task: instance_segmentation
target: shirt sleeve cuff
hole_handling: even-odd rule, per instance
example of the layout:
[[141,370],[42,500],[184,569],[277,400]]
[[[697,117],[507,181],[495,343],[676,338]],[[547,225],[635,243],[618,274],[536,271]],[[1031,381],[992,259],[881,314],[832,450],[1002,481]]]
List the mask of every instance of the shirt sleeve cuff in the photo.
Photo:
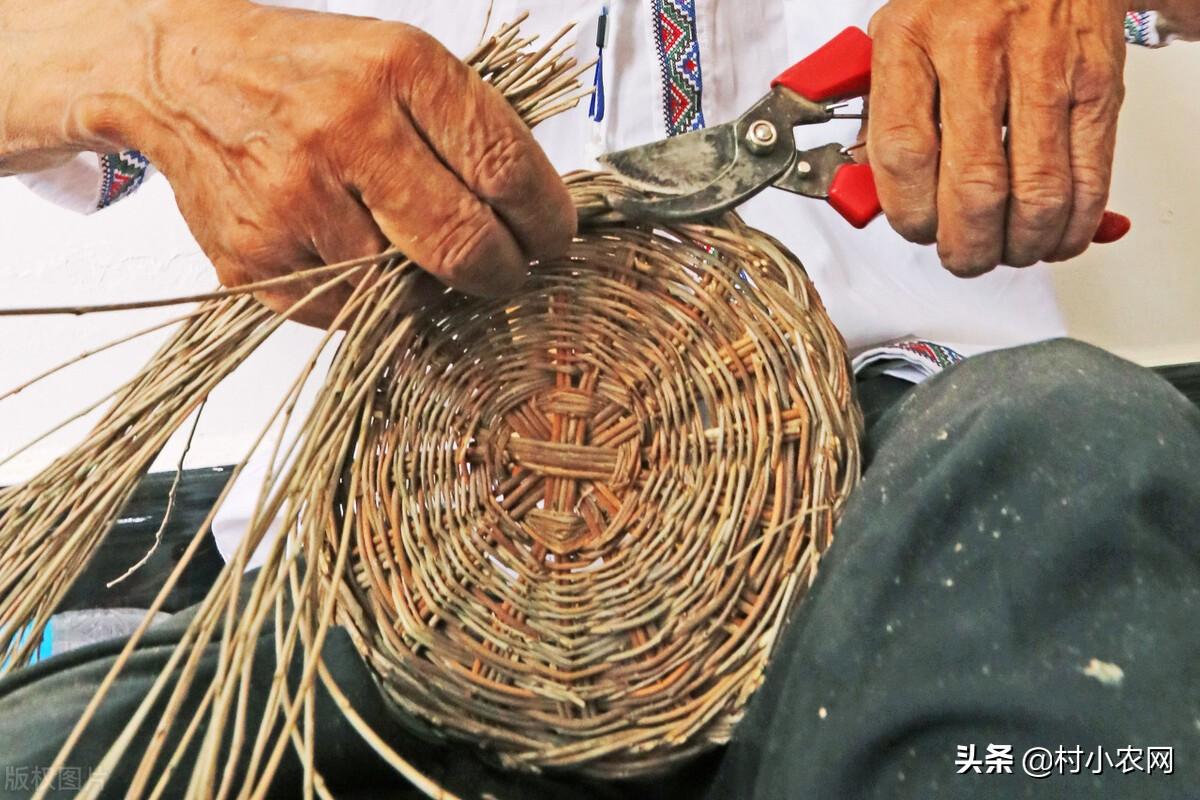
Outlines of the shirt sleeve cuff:
[[60,206],[78,213],[89,214],[109,206],[133,194],[155,170],[146,157],[137,151],[107,154],[81,153],[67,163],[51,169],[19,176],[20,180],[38,195]]
[[960,350],[946,345],[919,339],[905,339],[870,348],[857,354],[851,362],[856,375],[863,377],[875,374],[884,374],[914,383],[920,383],[966,358]]
[[1174,37],[1161,35],[1160,16],[1156,11],[1142,11],[1140,12],[1130,12],[1126,14],[1124,25],[1125,37],[1128,44],[1152,48],[1162,47],[1170,43]]

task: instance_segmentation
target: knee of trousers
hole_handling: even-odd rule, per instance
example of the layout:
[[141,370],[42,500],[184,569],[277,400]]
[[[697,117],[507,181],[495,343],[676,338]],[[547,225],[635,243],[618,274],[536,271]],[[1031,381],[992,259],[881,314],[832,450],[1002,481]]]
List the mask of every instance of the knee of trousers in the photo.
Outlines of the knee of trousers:
[[932,469],[949,471],[955,480],[1038,472],[1072,484],[1101,480],[1132,490],[1148,480],[1158,485],[1200,478],[1200,412],[1165,381],[1152,372],[1089,345],[1071,340],[1061,339],[979,355],[951,369],[908,394],[874,436],[880,449],[875,467],[896,466],[911,476]]
[[943,375],[936,386],[931,384],[934,404],[959,408],[963,412],[948,416],[966,423],[987,420],[999,423],[1012,435],[1040,441],[1044,445],[1090,442],[1094,445],[1119,440],[1123,449],[1157,445],[1160,438],[1194,443],[1200,432],[1200,418],[1197,409],[1157,374],[1097,348],[1071,339],[1060,339],[992,352],[971,359]]

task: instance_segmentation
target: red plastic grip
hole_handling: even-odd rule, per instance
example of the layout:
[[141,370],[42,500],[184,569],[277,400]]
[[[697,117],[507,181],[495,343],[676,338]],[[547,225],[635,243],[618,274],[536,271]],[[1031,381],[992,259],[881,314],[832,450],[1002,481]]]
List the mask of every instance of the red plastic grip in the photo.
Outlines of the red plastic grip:
[[847,164],[840,167],[835,175],[830,187],[828,203],[856,228],[861,229],[882,213],[882,209],[871,167],[865,164]]
[[1124,215],[1109,211],[1105,211],[1100,225],[1093,239],[1093,243],[1100,244],[1107,244],[1115,242],[1123,238],[1130,230],[1132,226],[1132,221]]
[[772,88],[781,85],[814,102],[834,102],[851,98],[866,96],[870,92],[871,78],[872,40],[864,31],[855,27],[849,27],[825,45],[778,76],[772,83]]
[[[856,228],[863,228],[883,212],[871,168],[868,164],[845,164],[838,169],[830,186],[828,203]],[[1092,241],[1096,244],[1109,244],[1120,240],[1131,230],[1132,222],[1129,217],[1112,211],[1105,211],[1100,225]]]

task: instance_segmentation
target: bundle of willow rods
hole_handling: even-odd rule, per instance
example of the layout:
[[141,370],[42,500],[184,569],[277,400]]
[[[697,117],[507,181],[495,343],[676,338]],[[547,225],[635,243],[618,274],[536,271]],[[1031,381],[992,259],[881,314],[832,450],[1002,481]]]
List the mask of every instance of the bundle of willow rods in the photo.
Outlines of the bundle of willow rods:
[[[417,273],[397,252],[298,275],[324,278],[292,311],[352,276],[361,278],[335,326],[346,330],[314,407],[291,446],[277,445],[247,536],[192,620],[174,654],[95,772],[104,777],[140,742],[128,797],[265,795],[289,747],[303,766],[306,796],[331,796],[314,763],[316,685],[321,682],[348,721],[380,755],[431,797],[452,797],[397,754],[356,712],[318,656],[332,623],[345,626],[398,715],[428,722],[446,735],[478,743],[514,769],[566,768],[601,776],[646,774],[726,740],[761,678],[780,627],[809,584],[857,473],[860,421],[844,346],[798,262],[776,242],[730,215],[707,223],[659,228],[625,222],[611,211],[607,198],[626,189],[609,176],[581,173],[567,178],[583,226],[567,257],[541,265],[517,297],[488,302],[452,295],[411,315],[397,312]],[[93,553],[157,452],[203,403],[211,389],[283,322],[246,296],[263,284],[227,291],[202,302],[145,369],[115,394],[103,420],[79,447],[27,483],[0,493],[0,654],[12,668],[28,659],[46,621]],[[532,52],[517,22],[503,27],[467,60],[533,124],[577,102],[579,68],[554,41]],[[47,773],[37,797],[49,790],[205,533],[207,520]],[[273,630],[278,670],[266,697],[250,698],[254,650],[265,630]],[[266,540],[270,553],[247,598],[238,595],[248,555]],[[286,420],[317,359],[313,353],[271,422]],[[200,677],[200,659],[209,645],[221,648],[216,675]],[[251,702],[265,708],[260,723],[247,722]],[[92,781],[80,796],[97,797],[103,782]],[[283,680],[285,665],[297,667],[298,680]]]

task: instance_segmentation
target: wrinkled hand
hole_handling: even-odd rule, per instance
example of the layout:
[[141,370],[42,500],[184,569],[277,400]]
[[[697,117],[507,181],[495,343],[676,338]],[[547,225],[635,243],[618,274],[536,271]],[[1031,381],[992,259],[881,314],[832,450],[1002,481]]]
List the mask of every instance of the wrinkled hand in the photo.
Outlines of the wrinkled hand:
[[[150,72],[143,96],[121,104],[110,97],[82,109],[79,117],[114,139],[145,152],[171,183],[184,217],[226,286],[256,281],[303,268],[374,255],[394,244],[444,284],[475,295],[502,295],[522,285],[530,262],[561,254],[575,230],[575,213],[563,184],[525,126],[501,95],[429,36],[409,26],[358,18],[258,7],[242,0],[201,3],[163,3],[165,13],[152,21],[148,38]],[[346,287],[296,316],[309,324],[327,325],[351,291]],[[282,311],[312,286],[292,286],[260,295],[266,305]]]
[[1123,98],[1124,45],[1122,23],[1128,3],[1121,0],[892,0],[872,19],[871,30],[875,43],[868,148],[885,214],[895,229],[911,242],[936,243],[943,263],[953,273],[972,277],[1004,264],[1020,267],[1075,257],[1087,248],[1100,223],[1109,191],[1118,115]]

